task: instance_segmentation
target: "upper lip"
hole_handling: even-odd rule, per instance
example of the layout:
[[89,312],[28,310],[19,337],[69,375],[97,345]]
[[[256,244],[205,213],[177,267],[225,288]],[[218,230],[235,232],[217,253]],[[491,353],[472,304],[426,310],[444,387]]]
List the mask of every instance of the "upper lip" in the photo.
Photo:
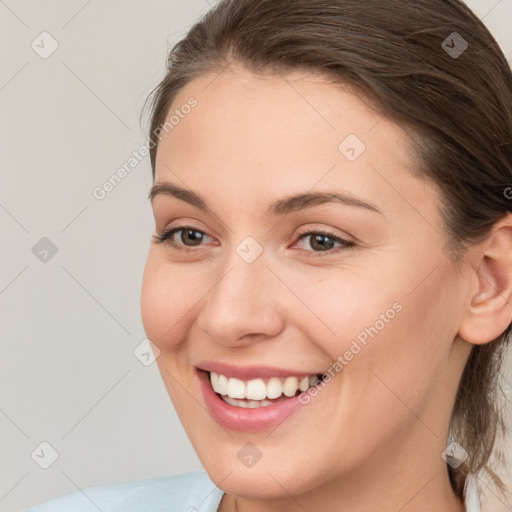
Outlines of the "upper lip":
[[211,361],[204,361],[195,366],[200,370],[221,374],[229,378],[236,378],[242,380],[248,380],[260,378],[264,379],[274,377],[287,377],[292,376],[301,377],[313,375],[317,375],[319,372],[307,372],[298,370],[294,370],[276,367],[250,365],[252,366],[237,366],[227,363]]

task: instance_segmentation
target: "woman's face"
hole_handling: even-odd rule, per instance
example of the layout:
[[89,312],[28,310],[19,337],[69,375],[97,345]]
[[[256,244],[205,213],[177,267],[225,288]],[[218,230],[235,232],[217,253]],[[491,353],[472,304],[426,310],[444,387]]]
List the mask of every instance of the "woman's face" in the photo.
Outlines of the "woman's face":
[[[229,493],[255,497],[274,497],[304,494],[341,481],[353,484],[373,478],[402,478],[420,471],[426,475],[423,484],[447,465],[440,456],[445,446],[451,404],[469,348],[457,335],[462,312],[461,299],[468,289],[446,257],[437,193],[432,185],[413,176],[414,161],[407,154],[402,130],[373,111],[357,97],[313,75],[297,74],[258,77],[239,67],[197,79],[181,90],[169,113],[179,115],[158,146],[155,184],[170,186],[156,190],[152,198],[156,236],[172,228],[178,230],[165,241],[152,241],[144,273],[141,304],[145,333],[161,352],[156,361],[167,389],[188,436],[211,478]],[[331,376],[302,395],[259,402],[255,398],[289,389],[289,394],[317,373]],[[221,374],[219,392],[232,394],[230,405],[211,389],[207,371]],[[249,389],[252,398],[249,409],[235,397]]]

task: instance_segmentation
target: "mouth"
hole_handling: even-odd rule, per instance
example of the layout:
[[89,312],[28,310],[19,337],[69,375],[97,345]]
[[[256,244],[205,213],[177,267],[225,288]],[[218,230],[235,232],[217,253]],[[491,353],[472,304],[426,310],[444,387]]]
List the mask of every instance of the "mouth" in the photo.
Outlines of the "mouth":
[[211,371],[207,371],[208,381],[214,392],[226,403],[234,407],[245,408],[251,409],[269,406],[296,397],[302,393],[307,391],[323,380],[323,374],[297,375],[297,376],[257,378],[248,380],[244,380],[232,377],[228,377],[222,374]]
[[216,361],[207,361],[195,366],[196,372],[206,408],[213,420],[226,429],[247,432],[261,432],[275,429],[294,414],[305,414],[304,410],[313,411],[314,415],[328,407],[325,401],[330,399],[329,394],[325,394],[324,374],[310,373],[283,368],[258,366],[246,366],[242,367]]

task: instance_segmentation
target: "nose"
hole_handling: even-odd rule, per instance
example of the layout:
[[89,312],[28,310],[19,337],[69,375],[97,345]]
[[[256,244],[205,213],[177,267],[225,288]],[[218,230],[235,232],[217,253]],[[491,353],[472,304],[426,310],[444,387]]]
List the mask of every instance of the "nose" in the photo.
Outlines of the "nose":
[[202,302],[203,306],[198,315],[197,320],[197,325],[218,343],[233,347],[260,341],[277,336],[284,329],[284,312],[281,307],[279,298],[283,292],[281,283],[267,267],[264,258],[260,257],[255,262],[247,263],[235,254],[227,268],[222,266],[222,272],[216,278],[213,286]]

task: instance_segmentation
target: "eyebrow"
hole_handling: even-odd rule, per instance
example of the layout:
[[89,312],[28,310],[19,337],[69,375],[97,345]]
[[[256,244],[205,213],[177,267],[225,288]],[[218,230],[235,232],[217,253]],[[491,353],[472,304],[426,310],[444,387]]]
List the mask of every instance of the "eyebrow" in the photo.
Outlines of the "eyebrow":
[[[339,191],[337,192],[309,192],[296,194],[275,201],[268,206],[265,213],[269,216],[273,216],[282,215],[307,208],[334,202],[345,204],[345,205],[358,207],[382,214],[384,213],[374,204],[364,201],[348,193]],[[153,185],[148,195],[148,199],[152,202],[157,195],[165,195],[173,197],[188,203],[203,211],[210,210],[207,204],[199,195],[192,191],[173,184],[172,183],[157,183]]]

